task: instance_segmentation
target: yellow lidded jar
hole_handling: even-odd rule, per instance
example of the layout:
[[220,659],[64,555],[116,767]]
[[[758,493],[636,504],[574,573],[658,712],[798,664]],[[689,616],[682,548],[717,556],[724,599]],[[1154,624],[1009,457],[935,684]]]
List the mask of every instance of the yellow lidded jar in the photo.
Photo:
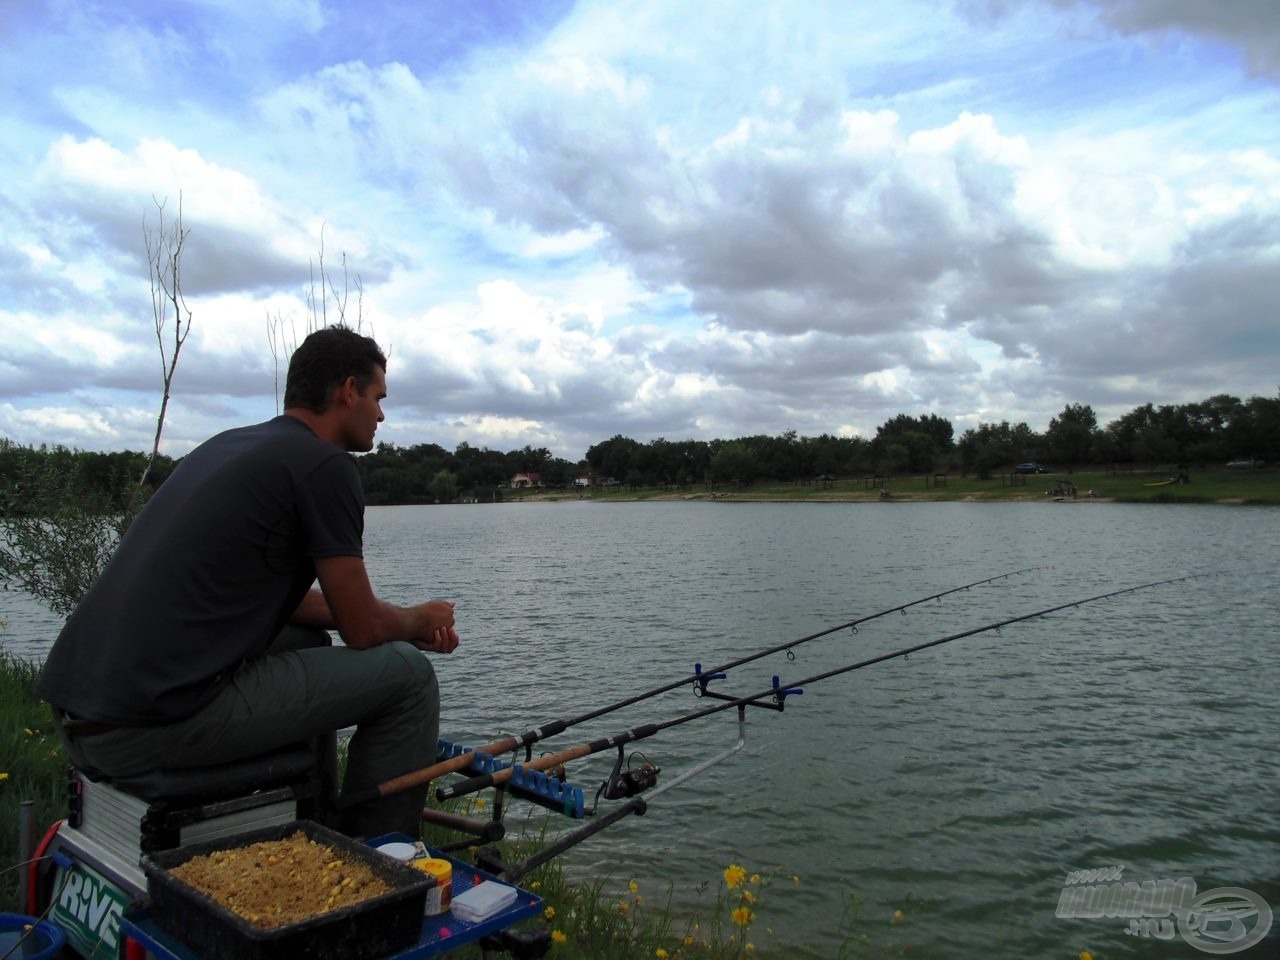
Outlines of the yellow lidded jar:
[[424,915],[433,916],[445,913],[450,909],[452,888],[452,864],[447,860],[436,858],[422,858],[411,861],[413,866],[432,876],[436,881],[436,886],[428,891]]

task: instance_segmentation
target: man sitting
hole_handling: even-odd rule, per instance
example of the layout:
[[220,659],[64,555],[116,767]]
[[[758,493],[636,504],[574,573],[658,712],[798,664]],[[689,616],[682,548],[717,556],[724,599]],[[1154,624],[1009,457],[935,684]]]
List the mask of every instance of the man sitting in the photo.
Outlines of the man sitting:
[[[53,705],[54,723],[73,762],[90,776],[128,777],[154,770],[216,765],[320,737],[354,723],[342,793],[348,796],[435,762],[440,700],[435,672],[423,651],[450,654],[458,644],[452,602],[434,600],[402,608],[375,598],[363,560],[363,493],[351,452],[371,450],[386,394],[386,359],[376,342],[344,327],[330,327],[310,334],[290,358],[283,416],[216,435],[187,455],[141,511],[103,572],[65,624],[48,656],[36,692]],[[397,830],[417,837],[428,784],[352,808],[344,828],[367,837]],[[345,645],[329,647],[326,629],[336,629]]]

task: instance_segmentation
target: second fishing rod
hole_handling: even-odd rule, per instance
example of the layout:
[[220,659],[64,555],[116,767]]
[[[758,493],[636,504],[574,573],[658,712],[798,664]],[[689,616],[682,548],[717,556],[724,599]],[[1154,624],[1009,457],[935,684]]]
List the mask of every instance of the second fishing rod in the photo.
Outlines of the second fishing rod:
[[479,755],[495,756],[517,750],[554,736],[570,728],[689,684],[699,682],[710,675],[724,672],[844,630],[856,630],[858,626],[895,613],[905,613],[908,609],[967,590],[1044,569],[1037,565],[980,579],[899,604],[796,639],[788,640],[710,668],[659,685],[653,688],[571,718],[554,720],[513,735],[503,737],[427,767],[398,777],[343,800],[345,807],[388,796],[471,766]]
[[567,762],[644,739],[676,726],[736,707],[740,707],[778,696],[778,691],[814,683],[896,658],[904,658],[915,652],[984,633],[1060,611],[1146,589],[1192,579],[1198,575],[1186,575],[1132,586],[1062,603],[923,642],[832,669],[780,686],[774,677],[774,686],[746,697],[725,698],[723,702],[666,721],[641,725],[611,736],[584,743],[530,760],[516,767],[507,767],[474,777],[437,790],[436,797],[442,801],[466,795],[510,780],[520,770],[540,770],[557,767]]

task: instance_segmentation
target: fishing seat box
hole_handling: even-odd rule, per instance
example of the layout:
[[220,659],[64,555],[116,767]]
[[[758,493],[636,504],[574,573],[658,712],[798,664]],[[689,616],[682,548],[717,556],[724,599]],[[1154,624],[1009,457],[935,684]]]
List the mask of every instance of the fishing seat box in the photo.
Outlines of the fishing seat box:
[[[150,854],[143,859],[151,905],[150,916],[155,925],[195,951],[202,960],[322,960],[359,957],[384,957],[416,945],[421,933],[427,893],[436,884],[433,877],[312,821],[301,820],[215,841]],[[173,876],[172,870],[196,856],[286,838],[299,831],[334,850],[342,860],[364,864],[392,889],[367,901],[272,929],[259,928]]]
[[214,767],[169,771],[154,771],[135,777],[94,780],[81,771],[71,770],[68,818],[61,831],[62,840],[82,858],[101,869],[132,896],[141,896],[147,885],[139,860],[147,854],[314,816],[320,791],[315,750],[308,744],[296,744],[273,752]]
[[317,800],[316,757],[310,745],[298,744],[272,752],[216,766],[178,770],[158,770],[131,777],[120,777],[96,781],[80,773],[72,780],[69,822],[76,829],[114,831],[143,853],[232,833],[245,828],[313,816]]

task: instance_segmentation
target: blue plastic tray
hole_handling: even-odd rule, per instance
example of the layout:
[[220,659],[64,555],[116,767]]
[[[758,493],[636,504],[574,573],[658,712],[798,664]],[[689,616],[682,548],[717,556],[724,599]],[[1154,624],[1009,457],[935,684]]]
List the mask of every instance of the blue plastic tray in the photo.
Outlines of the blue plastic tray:
[[[542,904],[541,898],[518,887],[517,901],[505,910],[478,923],[471,923],[455,917],[450,913],[424,918],[421,935],[418,944],[381,960],[422,960],[440,955],[539,914]],[[125,911],[120,924],[122,931],[145,947],[160,960],[201,960],[196,952],[152,923],[148,909]],[[432,851],[432,856],[450,861],[453,867],[453,896],[459,895],[481,881],[503,882],[500,878],[454,858]],[[392,835],[378,838],[371,845],[378,845],[396,839],[410,840]]]

